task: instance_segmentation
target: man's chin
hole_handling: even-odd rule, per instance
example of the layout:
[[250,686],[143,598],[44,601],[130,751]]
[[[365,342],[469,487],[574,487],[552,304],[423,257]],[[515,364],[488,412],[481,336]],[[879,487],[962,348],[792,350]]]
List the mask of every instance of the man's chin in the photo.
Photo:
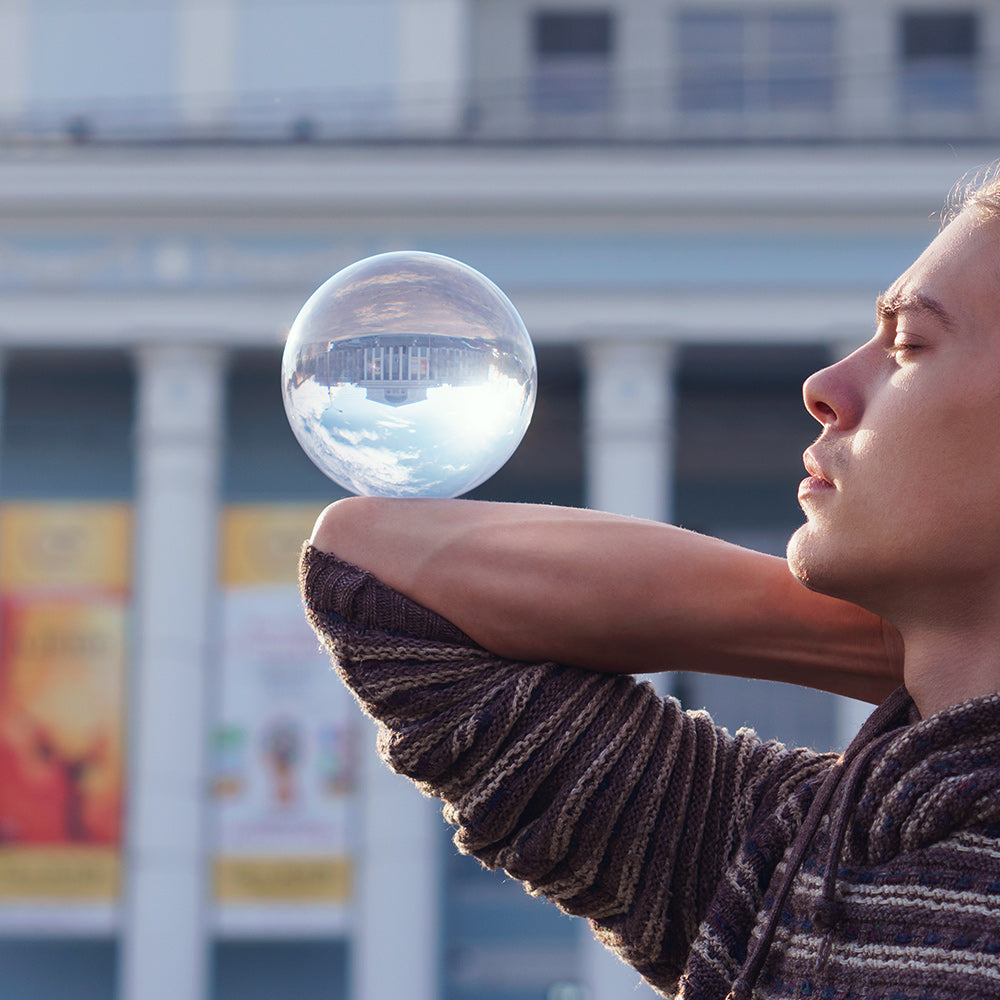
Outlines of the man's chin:
[[808,523],[798,529],[789,540],[786,552],[786,561],[792,575],[809,590],[866,607],[866,599],[872,597],[865,564],[859,563],[840,547],[831,546],[829,538],[817,538]]
[[786,561],[793,576],[808,589],[826,593],[822,580],[826,575],[821,570],[822,562],[816,551],[815,539],[811,537],[810,525],[806,523],[796,530],[789,540],[786,551]]

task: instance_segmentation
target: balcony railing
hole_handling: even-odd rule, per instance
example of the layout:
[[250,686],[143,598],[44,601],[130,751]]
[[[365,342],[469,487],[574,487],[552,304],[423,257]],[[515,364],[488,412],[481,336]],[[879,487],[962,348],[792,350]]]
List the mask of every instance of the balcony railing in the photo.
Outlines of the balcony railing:
[[527,78],[468,81],[464,96],[456,97],[454,88],[428,86],[425,92],[398,93],[389,88],[343,91],[325,90],[247,94],[225,101],[142,95],[127,99],[26,102],[16,110],[0,105],[0,144],[27,142],[248,142],[485,141],[532,142],[579,140],[608,142],[789,141],[903,141],[917,139],[992,141],[1000,139],[1000,65],[898,66],[893,72],[871,70],[869,79],[850,78],[844,66],[784,66],[767,74],[738,65],[706,67],[702,75],[667,66],[652,73],[623,75],[603,62],[566,67],[542,67]]

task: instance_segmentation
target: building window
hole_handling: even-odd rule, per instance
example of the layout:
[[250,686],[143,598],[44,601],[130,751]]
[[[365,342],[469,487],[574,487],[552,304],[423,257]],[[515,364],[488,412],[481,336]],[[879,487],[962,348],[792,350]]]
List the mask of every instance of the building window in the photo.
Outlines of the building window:
[[611,59],[613,48],[613,18],[609,11],[593,11],[573,13],[542,10],[536,13],[534,21],[534,51],[535,63],[532,96],[534,111],[545,114],[590,114],[608,112],[611,106]]
[[679,79],[678,104],[681,111],[691,113],[714,112],[832,112],[835,98],[834,17],[830,12],[789,10],[750,12],[688,10],[680,13],[677,28]]
[[901,92],[903,109],[909,111],[948,110],[975,110],[978,101],[977,74],[978,28],[976,14],[972,11],[923,11],[903,13],[900,21],[901,63]]

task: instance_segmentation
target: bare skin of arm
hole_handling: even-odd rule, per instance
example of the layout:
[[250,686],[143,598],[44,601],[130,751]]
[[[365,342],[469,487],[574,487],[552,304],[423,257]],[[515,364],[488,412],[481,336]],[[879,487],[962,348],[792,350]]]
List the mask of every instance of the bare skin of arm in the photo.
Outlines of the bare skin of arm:
[[877,703],[902,682],[902,646],[897,633],[877,617],[853,605],[808,591],[789,572],[784,560],[664,524],[581,509],[454,500],[357,498],[341,500],[327,508],[316,522],[311,544],[365,569],[405,595],[451,620],[481,645],[505,657],[529,661],[553,660],[603,672],[642,673],[683,670],[794,683]]

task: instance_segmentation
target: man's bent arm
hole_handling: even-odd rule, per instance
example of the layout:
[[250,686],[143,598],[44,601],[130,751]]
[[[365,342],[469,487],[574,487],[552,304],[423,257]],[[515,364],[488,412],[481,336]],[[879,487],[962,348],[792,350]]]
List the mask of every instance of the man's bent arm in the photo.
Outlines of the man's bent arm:
[[348,498],[325,509],[310,540],[314,546],[364,568],[400,592],[455,623],[480,644],[504,657],[526,661],[553,660],[599,671],[634,673],[685,670],[790,682],[878,703],[901,682],[902,651],[895,633],[873,615],[847,603],[808,591],[789,572],[783,560],[665,524],[581,509],[452,500]]

